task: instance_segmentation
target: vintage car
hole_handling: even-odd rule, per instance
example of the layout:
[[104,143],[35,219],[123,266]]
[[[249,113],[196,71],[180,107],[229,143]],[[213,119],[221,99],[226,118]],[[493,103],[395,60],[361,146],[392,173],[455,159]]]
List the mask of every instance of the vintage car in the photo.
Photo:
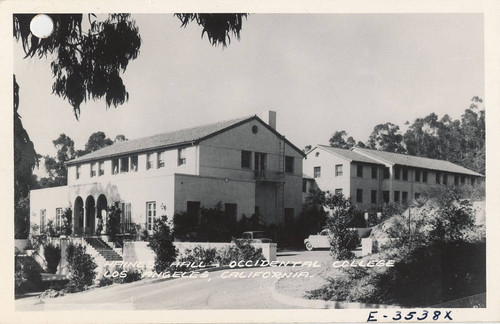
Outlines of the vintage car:
[[243,233],[241,238],[237,239],[239,241],[246,241],[252,243],[272,243],[272,239],[264,237],[264,232],[260,231],[248,231]]
[[328,229],[324,229],[316,235],[309,235],[309,237],[304,240],[304,242],[306,249],[310,251],[316,248],[328,248],[330,247],[330,243],[329,238],[331,234],[331,233]]

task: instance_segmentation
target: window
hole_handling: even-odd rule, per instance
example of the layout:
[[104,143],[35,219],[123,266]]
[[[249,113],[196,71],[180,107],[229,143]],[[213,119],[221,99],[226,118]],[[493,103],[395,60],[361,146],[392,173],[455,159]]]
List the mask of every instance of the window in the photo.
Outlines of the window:
[[390,192],[388,191],[383,191],[383,202],[385,203],[389,203],[390,201]]
[[153,154],[155,153],[148,153],[147,155],[146,170],[152,169],[153,167]]
[[356,200],[358,203],[362,203],[363,201],[363,190],[361,189],[357,189],[356,192]]
[[459,175],[454,175],[454,185],[458,185],[459,183]]
[[186,164],[186,149],[184,148],[180,148],[182,149],[178,149],[178,166]]
[[388,167],[384,167],[383,172],[383,178],[386,179],[390,178],[390,168]]
[[371,169],[371,176],[373,179],[377,179],[378,177],[378,167],[376,166],[372,166]]
[[404,191],[402,193],[402,202],[407,202],[408,198],[408,192]]
[[112,174],[118,174],[118,170],[119,160],[117,159],[113,159],[112,162]]
[[200,202],[196,201],[187,201],[187,215],[191,221],[193,219],[195,220],[194,223],[197,224],[199,219],[201,209],[201,205]]
[[371,193],[371,202],[372,204],[376,204],[377,202],[377,190],[372,190]]
[[415,200],[418,200],[420,197],[420,193],[415,193]]
[[443,173],[442,177],[442,181],[443,185],[447,185],[448,179],[448,175],[447,173]]
[[363,166],[362,164],[358,164],[357,167],[357,177],[363,177]]
[[227,221],[232,220],[230,221],[236,222],[237,220],[237,204],[230,203],[226,203],[225,206],[225,213],[226,219]]
[[247,169],[251,169],[251,160],[252,152],[250,151],[243,151],[242,149],[241,154],[241,168]]
[[394,178],[396,179],[400,179],[400,174],[401,170],[400,166],[395,166],[394,169]]
[[425,183],[427,183],[427,179],[428,173],[425,169],[422,173],[422,181]]
[[461,175],[460,180],[461,185],[464,185],[465,183],[465,176],[463,175]]
[[41,209],[40,212],[40,232],[41,232],[45,229],[46,213],[46,209]]
[[130,159],[131,163],[131,170],[132,172],[136,172],[138,168],[138,156],[136,155],[133,156],[132,155]]
[[314,167],[314,178],[320,178],[321,176],[321,167]]
[[335,195],[342,195],[343,193],[343,189],[335,189]]
[[302,181],[302,191],[303,193],[307,193],[307,181],[308,180],[304,179]]
[[56,208],[56,222],[55,227],[56,225],[56,230],[60,230],[61,228],[62,223],[63,209],[61,208]]
[[154,218],[155,220],[156,214],[156,202],[147,202],[146,205],[146,218],[147,216],[146,222],[146,226],[149,231],[153,230]]
[[254,168],[256,170],[262,170],[260,171],[266,170],[266,156],[268,156],[264,153],[261,153],[257,152],[254,154],[255,158]]
[[408,179],[408,168],[404,167],[402,169],[402,176],[403,180],[407,181]]
[[395,202],[399,202],[400,198],[400,191],[394,191],[394,200]]
[[161,168],[165,166],[164,156],[164,152],[157,152],[157,168]]
[[127,232],[131,230],[131,207],[131,203],[127,203],[123,202],[122,204],[121,202],[121,210],[122,212],[120,218],[120,224],[122,224],[123,228],[123,230]]
[[98,164],[99,172],[99,176],[105,175],[104,174],[104,161],[100,161]]
[[436,171],[435,174],[435,180],[436,184],[440,184],[441,182],[441,175],[440,173]]
[[293,174],[294,172],[294,157],[286,156],[285,159],[285,172],[288,173]]
[[80,177],[80,165],[77,165],[76,168],[76,179],[79,179]]
[[127,157],[125,157],[120,159],[121,161],[120,169],[120,173],[125,173],[129,171],[129,158]]
[[96,175],[96,163],[91,163],[90,168],[90,177],[95,177]]
[[475,178],[471,177],[471,185],[474,186],[475,184]]
[[343,165],[341,164],[339,165],[335,165],[335,176],[342,176],[343,174]]
[[420,182],[421,175],[421,171],[418,169],[416,169],[415,172],[415,180],[416,182]]

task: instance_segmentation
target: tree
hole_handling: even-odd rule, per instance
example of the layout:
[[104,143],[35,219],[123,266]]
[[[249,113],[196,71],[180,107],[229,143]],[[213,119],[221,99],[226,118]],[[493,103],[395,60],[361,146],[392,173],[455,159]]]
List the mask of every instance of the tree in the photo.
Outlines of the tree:
[[403,145],[403,136],[399,130],[399,126],[398,126],[389,122],[384,124],[380,124],[376,126],[370,136],[367,144],[369,148],[384,151],[398,153],[406,153],[406,149]]
[[71,292],[75,292],[84,290],[86,286],[91,286],[96,275],[95,269],[97,266],[93,257],[86,252],[86,247],[79,245],[75,245],[71,243],[67,246],[66,253],[67,266],[69,271],[69,281],[66,288]]
[[347,132],[343,130],[341,131],[335,131],[335,132],[329,140],[330,146],[338,148],[349,149],[356,145],[356,142],[352,136],[347,137]]
[[155,261],[154,270],[157,272],[162,272],[169,269],[170,265],[175,261],[178,253],[178,251],[173,244],[174,236],[169,225],[168,225],[166,216],[162,216],[161,219],[155,219],[153,227],[153,233],[150,237],[148,246],[152,249],[155,254]]
[[125,136],[125,135],[120,134],[116,136],[114,142],[115,143],[126,141],[128,141],[128,140]]
[[114,143],[111,139],[107,138],[104,132],[100,131],[99,131],[90,135],[89,139],[85,145],[85,150],[86,154],[114,144]]
[[68,136],[63,133],[55,140],[52,142],[57,150],[57,154],[56,158],[51,157],[47,155],[44,158],[44,165],[49,177],[40,179],[39,183],[39,187],[47,187],[62,186],[67,185],[67,171],[66,162],[76,157],[75,156],[74,141]]

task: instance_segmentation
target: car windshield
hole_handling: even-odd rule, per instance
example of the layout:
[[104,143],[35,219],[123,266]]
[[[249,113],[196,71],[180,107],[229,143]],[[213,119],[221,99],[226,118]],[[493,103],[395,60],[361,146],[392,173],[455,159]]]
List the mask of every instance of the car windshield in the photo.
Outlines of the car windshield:
[[260,238],[264,238],[264,233],[262,232],[254,232],[253,235],[254,238],[256,239]]

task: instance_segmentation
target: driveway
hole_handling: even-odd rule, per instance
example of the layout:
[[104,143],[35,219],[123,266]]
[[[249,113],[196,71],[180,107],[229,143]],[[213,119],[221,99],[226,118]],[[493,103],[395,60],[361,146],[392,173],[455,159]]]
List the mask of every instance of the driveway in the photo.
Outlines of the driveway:
[[[153,282],[147,279],[138,282],[95,289],[84,292],[51,299],[46,299],[35,306],[36,298],[27,298],[16,300],[16,310],[77,310],[84,309],[109,310],[118,309],[122,310],[193,309],[276,309],[301,308],[279,302],[273,298],[273,290],[276,279],[271,276],[267,277],[264,273],[274,272],[287,273],[296,272],[298,267],[281,267],[239,268],[210,272],[208,278],[187,278]],[[288,251],[278,253],[277,261],[284,262],[311,262],[328,257],[328,251]]]

